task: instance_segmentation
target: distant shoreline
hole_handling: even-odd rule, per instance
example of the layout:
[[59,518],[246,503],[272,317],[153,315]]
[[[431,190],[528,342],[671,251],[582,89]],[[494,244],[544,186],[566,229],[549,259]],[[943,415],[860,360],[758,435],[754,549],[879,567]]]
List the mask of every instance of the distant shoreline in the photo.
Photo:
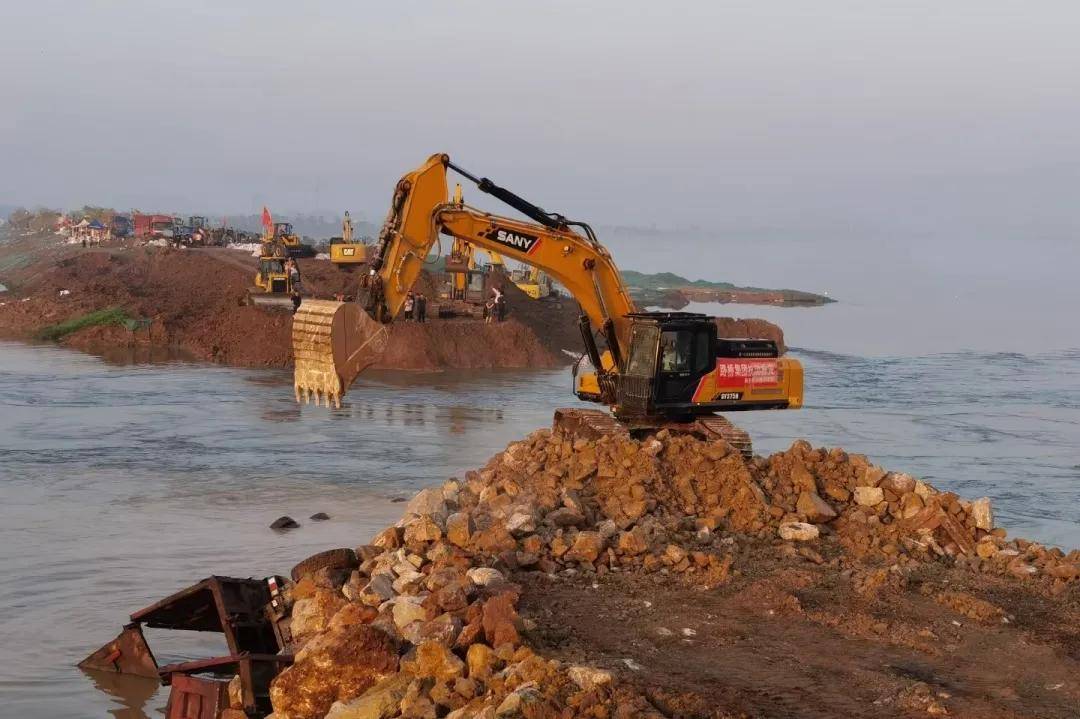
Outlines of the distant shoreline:
[[725,282],[717,282],[702,280],[691,280],[668,272],[647,274],[629,270],[622,273],[623,279],[636,303],[642,306],[649,306],[677,310],[684,308],[692,302],[712,302],[728,304],[770,305],[788,307],[814,307],[837,302],[832,297],[800,290],[744,287]]

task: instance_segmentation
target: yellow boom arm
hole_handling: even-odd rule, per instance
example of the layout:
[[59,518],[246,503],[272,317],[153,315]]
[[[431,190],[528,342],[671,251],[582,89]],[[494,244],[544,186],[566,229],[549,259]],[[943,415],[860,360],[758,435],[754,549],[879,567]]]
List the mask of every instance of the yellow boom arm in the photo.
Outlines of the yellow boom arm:
[[482,212],[462,204],[446,202],[446,174],[450,159],[445,155],[433,155],[421,168],[404,176],[397,186],[391,211],[385,222],[372,266],[381,282],[382,307],[371,307],[384,318],[396,317],[419,274],[425,259],[441,233],[479,248],[514,259],[543,270],[565,286],[581,305],[595,329],[603,331],[610,342],[623,344],[628,336],[629,324],[625,315],[637,311],[610,254],[600,243],[564,227],[551,227]]
[[[387,343],[385,325],[398,315],[431,250],[441,234],[546,271],[577,299],[590,324],[589,332],[602,331],[611,355],[602,359],[594,344],[588,348],[597,368],[620,364],[620,349],[628,344],[630,321],[626,316],[636,309],[609,252],[595,239],[589,226],[544,211],[487,180],[475,178],[451,164],[448,155],[437,154],[399,180],[370,265],[370,273],[362,279],[357,308],[347,309],[337,302],[305,300],[294,319],[295,386],[297,397],[314,395],[336,403],[361,370],[375,362]],[[465,205],[458,196],[448,202],[447,169],[451,167],[477,183],[480,189],[504,201],[538,221],[529,222],[482,212]],[[584,235],[570,228],[576,224]]]

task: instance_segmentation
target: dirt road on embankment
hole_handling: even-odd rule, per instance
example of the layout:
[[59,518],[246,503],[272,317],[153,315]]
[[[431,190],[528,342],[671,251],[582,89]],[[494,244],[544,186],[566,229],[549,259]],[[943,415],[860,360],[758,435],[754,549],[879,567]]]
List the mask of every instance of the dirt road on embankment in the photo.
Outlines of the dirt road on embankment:
[[[22,239],[0,245],[0,281],[10,289],[0,295],[0,338],[32,340],[47,328],[85,318],[88,314],[116,308],[129,318],[149,321],[149,327],[132,332],[121,323],[91,324],[63,334],[57,341],[67,346],[99,354],[130,346],[168,349],[193,359],[245,367],[291,367],[290,347],[291,315],[285,311],[246,306],[245,299],[256,270],[257,259],[245,252],[226,248],[177,249],[152,246],[103,247],[90,249],[62,244],[53,236]],[[506,322],[494,324],[467,318],[434,319],[424,324],[398,322],[393,325],[389,348],[378,368],[415,370],[513,368],[552,368],[568,364],[581,345],[576,323],[579,310],[574,301],[533,301],[507,282],[510,313]],[[354,293],[358,275],[339,269],[326,260],[300,259],[305,291],[318,299]],[[758,320],[731,320],[719,325],[728,336],[766,336],[783,341],[778,328]],[[437,296],[430,277],[425,274],[417,287],[431,298]]]

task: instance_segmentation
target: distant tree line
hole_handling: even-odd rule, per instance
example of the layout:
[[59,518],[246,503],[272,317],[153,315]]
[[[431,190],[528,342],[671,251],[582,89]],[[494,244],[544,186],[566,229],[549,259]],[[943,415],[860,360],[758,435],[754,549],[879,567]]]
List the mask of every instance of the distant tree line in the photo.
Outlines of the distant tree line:
[[36,208],[32,210],[22,207],[17,207],[7,215],[7,223],[10,231],[21,233],[40,233],[52,231],[62,213],[58,210],[46,208]]

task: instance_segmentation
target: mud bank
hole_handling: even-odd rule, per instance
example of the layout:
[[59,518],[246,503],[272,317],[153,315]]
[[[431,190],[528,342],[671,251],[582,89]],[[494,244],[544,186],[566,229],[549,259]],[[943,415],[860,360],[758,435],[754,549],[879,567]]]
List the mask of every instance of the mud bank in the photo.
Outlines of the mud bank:
[[[4,274],[11,277],[12,291],[0,298],[0,336],[10,339],[32,339],[43,328],[105,308],[118,307],[131,317],[150,320],[148,328],[131,331],[120,325],[85,327],[63,337],[59,342],[78,349],[99,353],[133,344],[173,348],[193,359],[246,367],[291,367],[290,346],[291,314],[247,306],[243,302],[255,271],[253,257],[227,249],[179,250],[153,247],[143,248],[63,252]],[[574,349],[572,330],[576,309],[571,303],[545,303],[542,313],[524,304],[531,301],[522,296],[511,299],[513,316],[503,323],[487,325],[473,320],[432,321],[423,325],[399,322],[393,326],[390,349],[379,366],[388,369],[433,370],[445,368],[556,367],[569,361],[562,349]],[[300,260],[305,285],[315,296],[326,297],[353,291],[357,276],[339,270],[326,261]]]
[[[34,339],[42,329],[109,308],[117,308],[130,318],[147,321],[134,332],[119,324],[82,327],[65,335],[58,341],[73,348],[108,356],[110,351],[131,346],[163,347],[192,359],[245,367],[290,367],[291,314],[244,305],[255,271],[256,260],[243,252],[221,248],[179,250],[157,247],[121,247],[88,249],[59,245],[52,239],[33,238],[0,247],[0,278],[11,290],[0,295],[0,338]],[[578,306],[572,301],[532,301],[509,282],[505,288],[511,314],[506,322],[489,325],[475,319],[433,319],[423,325],[401,322],[393,324],[389,350],[378,368],[415,370],[556,367],[569,363],[582,344],[577,329]],[[319,298],[354,293],[358,275],[340,270],[325,260],[299,260],[306,291]],[[764,321],[723,318],[717,321],[722,336],[771,338],[783,346],[781,329]],[[417,287],[431,298],[437,293],[426,275]]]
[[641,441],[610,437],[593,442],[541,430],[491,459],[485,467],[414,496],[401,520],[356,549],[352,565],[303,573],[289,586],[295,661],[270,687],[275,719],[387,717],[861,717],[1071,717],[1080,703],[1080,555],[1008,537],[994,522],[989,500],[968,501],[839,449],[815,449],[802,440],[783,453],[747,461],[726,444],[660,433]]

